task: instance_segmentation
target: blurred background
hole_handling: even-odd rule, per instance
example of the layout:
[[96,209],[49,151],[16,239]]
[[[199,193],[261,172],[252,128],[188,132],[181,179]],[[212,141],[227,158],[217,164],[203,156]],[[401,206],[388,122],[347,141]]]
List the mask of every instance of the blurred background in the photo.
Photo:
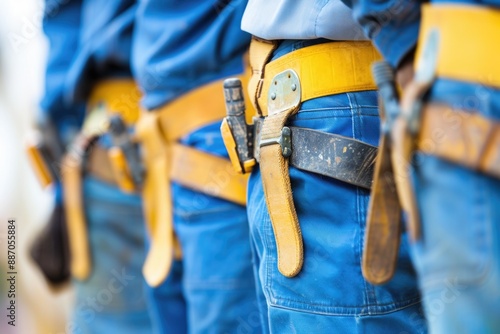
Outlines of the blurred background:
[[[43,1],[33,0],[1,0],[0,5],[0,185],[0,268],[1,274],[0,293],[0,334],[18,333],[53,334],[66,333],[66,324],[72,297],[71,291],[67,288],[56,292],[50,291],[47,285],[30,260],[28,250],[36,234],[43,226],[48,217],[52,204],[51,190],[42,190],[29,165],[24,152],[24,139],[31,128],[38,110],[38,103],[43,93],[43,78],[48,44],[41,29],[41,23],[44,7]],[[7,248],[6,242],[7,230],[7,219],[15,218],[17,224],[16,265],[17,269],[16,320],[16,328],[7,324],[6,272]]]

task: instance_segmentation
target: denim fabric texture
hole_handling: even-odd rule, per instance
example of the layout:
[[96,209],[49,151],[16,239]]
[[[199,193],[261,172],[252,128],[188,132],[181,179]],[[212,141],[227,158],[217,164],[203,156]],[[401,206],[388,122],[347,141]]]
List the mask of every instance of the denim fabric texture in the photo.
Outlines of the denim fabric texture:
[[[408,243],[404,235],[401,245],[397,271],[392,281],[386,285],[374,286],[365,281],[361,272],[361,260],[369,195],[368,191],[334,179],[299,170],[291,166],[290,171],[294,202],[301,228],[304,245],[304,262],[302,270],[296,277],[288,278],[279,273],[277,266],[277,252],[274,234],[267,208],[259,169],[253,171],[249,182],[248,197],[248,213],[254,247],[255,269],[263,292],[260,296],[264,326],[271,333],[426,333],[420,310],[420,299],[415,274],[408,253]],[[299,112],[287,121],[290,126],[303,127],[354,138],[376,146],[379,138],[379,123],[376,92],[366,91],[333,95],[304,102]],[[295,48],[287,45],[290,52]],[[411,319],[418,325],[413,325]]]
[[145,296],[145,282],[142,276],[141,270],[144,259],[144,226],[140,196],[125,194],[115,187],[93,178],[87,176],[84,181],[84,201],[92,258],[92,272],[90,277],[84,281],[73,280],[76,298],[72,320],[68,325],[71,333],[80,334],[121,333],[128,334],[151,333],[152,329]]
[[[443,160],[433,156],[418,154],[414,160],[413,179],[421,217],[422,239],[412,247],[412,255],[419,278],[425,312],[431,333],[500,333],[500,180]],[[445,103],[454,108],[477,112],[495,121],[500,121],[500,91],[486,86],[442,79],[435,82],[428,96],[428,101]],[[456,126],[468,120],[454,117],[452,112],[449,117],[450,126]]]
[[[157,329],[156,333],[196,333],[231,334],[235,333],[248,334],[261,333],[254,278],[252,268],[249,231],[245,207],[218,198],[203,194],[174,183],[172,187],[174,214],[174,228],[181,245],[183,254],[182,261],[177,261],[167,280],[159,287],[150,291],[149,297],[157,315],[153,317]],[[193,132],[180,141],[184,144],[220,156],[227,157],[220,133],[220,121]],[[213,175],[213,187],[223,187],[228,177],[227,172],[221,171]],[[184,307],[188,324],[183,323],[181,307]],[[170,317],[172,322],[165,321],[162,317]],[[171,312],[180,315],[175,320]]]

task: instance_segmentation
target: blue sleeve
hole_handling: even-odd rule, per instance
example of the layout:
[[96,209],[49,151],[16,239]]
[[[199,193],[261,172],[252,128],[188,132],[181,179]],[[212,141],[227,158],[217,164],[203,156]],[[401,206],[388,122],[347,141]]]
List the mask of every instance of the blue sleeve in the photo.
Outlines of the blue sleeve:
[[345,4],[353,9],[353,14],[355,19],[362,27],[366,36],[372,40],[383,56],[393,67],[397,67],[406,55],[415,48],[417,42],[420,22],[420,10],[421,4],[425,1],[417,0],[390,0],[386,1],[372,0],[342,0]]
[[46,0],[43,22],[43,30],[48,40],[49,46],[45,76],[45,92],[41,102],[42,117],[50,119],[55,125],[62,140],[69,136],[69,132],[78,127],[82,120],[83,114],[83,105],[79,105],[69,104],[65,99],[65,80],[70,66],[75,56],[79,39],[80,32],[81,0],[71,0],[62,2],[58,0]]

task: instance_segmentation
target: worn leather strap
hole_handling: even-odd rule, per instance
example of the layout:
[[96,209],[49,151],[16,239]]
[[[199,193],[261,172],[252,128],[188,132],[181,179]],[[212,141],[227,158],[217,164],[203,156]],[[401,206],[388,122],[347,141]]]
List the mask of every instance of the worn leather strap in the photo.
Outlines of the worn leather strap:
[[496,178],[500,178],[500,122],[486,117],[476,112],[470,112],[454,109],[446,105],[434,104],[428,104],[423,108],[419,135],[417,142],[417,148],[424,153],[435,156],[440,158],[486,174]]
[[433,81],[413,81],[407,85],[401,104],[400,113],[392,125],[387,124],[384,104],[380,103],[379,112],[384,125],[383,128],[391,131],[383,132],[379,144],[379,152],[367,219],[367,225],[362,263],[362,269],[364,277],[373,284],[383,284],[390,280],[395,272],[400,241],[401,225],[401,211],[403,210],[406,214],[407,229],[411,240],[419,239],[420,233],[419,215],[411,174],[411,161],[415,148],[414,135],[411,130],[409,122],[412,118],[412,113],[427,91]]
[[[289,126],[291,133],[291,141],[292,153],[288,160],[290,165],[301,170],[314,173],[332,178],[367,189],[372,188],[373,178],[373,174],[377,153],[377,147],[368,144],[355,139],[343,136],[310,129]],[[263,118],[256,118],[254,121],[256,136],[254,146],[254,155],[259,162],[260,160],[260,149],[259,145],[261,128],[264,120]]]
[[[391,157],[391,142],[390,133],[386,132],[381,134],[375,168],[373,186],[372,184],[366,227],[362,261],[362,272],[366,280],[373,284],[382,284],[390,280],[394,274],[396,266],[400,241],[401,225],[400,221],[401,217],[401,210],[395,182],[392,162]],[[383,103],[379,103],[379,111],[382,122],[386,122]]]
[[91,259],[87,228],[83,204],[82,181],[82,175],[83,163],[87,148],[92,140],[84,136],[79,136],[75,141],[68,153],[64,156],[61,167],[61,177],[63,185],[63,191],[66,219],[70,249],[71,261],[70,269],[73,277],[80,280],[84,280],[88,278],[91,272]]
[[169,144],[164,141],[159,122],[159,114],[144,112],[136,126],[136,134],[143,147],[144,161],[147,174],[143,186],[143,203],[145,218],[151,239],[150,246],[143,268],[143,273],[147,283],[151,286],[155,287],[161,284],[167,276],[170,270],[174,256],[174,239],[172,209],[170,181],[170,173]]
[[363,252],[362,267],[363,277],[373,284],[383,284],[390,280],[394,274],[396,266],[400,241],[401,225],[400,221],[401,217],[401,210],[397,193],[389,146],[390,137],[385,135],[380,138],[379,154],[377,158],[374,176],[374,182],[372,188],[367,219]]
[[476,83],[500,88],[500,66],[498,66],[498,56],[500,52],[500,44],[493,37],[500,36],[500,10],[489,6],[479,6],[460,4],[433,4],[423,4],[419,36],[419,40],[416,59],[416,65],[422,57],[425,43],[430,33],[434,31],[438,33],[439,45],[437,59],[436,75],[440,77]]
[[196,190],[202,193],[218,197],[242,205],[246,205],[246,186],[249,175],[236,174],[230,162],[226,159],[222,158],[179,144],[173,144],[171,157],[172,161],[171,174],[171,180],[189,188]]
[[[294,204],[293,199],[289,174],[289,161],[283,155],[280,145],[276,144],[261,147],[260,152],[260,169],[267,206],[270,216],[274,232],[276,242],[278,261],[278,269],[285,277],[292,277],[297,275],[301,270],[303,263],[303,244],[300,226]],[[284,112],[269,116],[264,120],[264,124],[262,129],[261,140],[269,139],[279,137],[282,129],[286,121],[297,109],[290,109]]]

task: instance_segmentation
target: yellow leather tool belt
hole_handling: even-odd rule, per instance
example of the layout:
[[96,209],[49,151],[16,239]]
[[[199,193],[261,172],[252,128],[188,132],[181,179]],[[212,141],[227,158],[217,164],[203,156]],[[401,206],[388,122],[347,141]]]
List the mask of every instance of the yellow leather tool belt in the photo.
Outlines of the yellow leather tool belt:
[[116,180],[113,168],[113,161],[109,159],[108,151],[96,144],[96,138],[109,131],[109,118],[116,115],[122,118],[128,126],[136,122],[139,114],[139,100],[141,95],[135,83],[129,79],[115,79],[101,82],[95,86],[87,103],[86,117],[80,133],[76,137],[62,161],[61,168],[61,179],[64,189],[64,201],[71,256],[71,274],[77,279],[83,280],[88,278],[91,272],[91,259],[82,192],[82,174],[89,174],[103,181],[114,184]]
[[[294,205],[288,169],[292,153],[293,131],[296,131],[296,137],[302,132],[284,126],[287,119],[298,111],[301,103],[311,99],[335,94],[376,89],[370,70],[371,63],[381,58],[370,42],[333,42],[315,45],[294,51],[271,62],[269,60],[277,46],[275,42],[253,39],[250,49],[250,59],[253,75],[249,84],[249,94],[260,116],[265,116],[258,138],[260,166],[264,191],[277,245],[279,271],[285,276],[292,277],[300,272],[303,262],[303,247],[300,227]],[[304,138],[318,135],[312,132],[303,134]]]
[[[66,212],[72,259],[71,263],[72,273],[75,278],[84,280],[91,274],[91,259],[84,213],[81,183],[83,174],[91,175],[103,181],[117,186],[125,192],[143,191],[145,216],[152,239],[151,249],[144,267],[146,278],[152,285],[159,284],[159,276],[165,276],[171,261],[168,256],[177,245],[171,226],[172,215],[170,199],[170,181],[174,181],[195,190],[240,204],[245,206],[246,178],[242,176],[236,176],[228,160],[179,144],[178,139],[198,128],[221,119],[224,114],[223,98],[217,99],[222,93],[218,82],[192,92],[159,110],[141,114],[139,104],[141,94],[133,80],[106,80],[95,86],[87,103],[88,111],[81,132],[62,162],[62,177],[64,188]],[[131,141],[128,146],[136,144],[138,138],[144,149],[144,161],[139,161],[145,173],[144,181],[139,183],[134,180],[131,165],[124,142]],[[127,137],[127,130],[118,135],[114,135],[113,120],[117,115],[123,122],[123,128],[136,126],[137,137]],[[97,137],[106,133],[110,134],[113,144],[112,148],[107,150],[95,143]],[[145,119],[155,118],[154,127],[145,126]],[[154,138],[156,147],[151,148],[151,142],[147,138]]]
[[173,260],[178,254],[174,236],[170,182],[175,181],[185,186],[206,194],[219,197],[242,205],[246,204],[246,187],[247,177],[235,173],[229,160],[214,156],[182,145],[178,143],[180,138],[205,125],[222,120],[225,115],[225,107],[220,80],[190,92],[159,109],[142,113],[136,128],[137,138],[143,150],[143,158],[146,171],[146,175],[142,189],[145,217],[151,237],[151,245],[143,269],[143,273],[148,284],[155,287],[163,282],[168,275]]
[[253,73],[249,88],[249,94],[253,99],[257,109],[261,116],[268,116],[267,106],[269,97],[269,90],[276,75],[286,70],[292,70],[300,77],[301,89],[301,102],[316,98],[340,93],[371,90],[376,88],[370,73],[370,65],[375,61],[380,59],[380,55],[370,42],[366,41],[340,42],[334,42],[319,44],[303,48],[285,55],[271,62],[267,62],[277,46],[276,42],[258,40],[254,38],[250,48],[250,61]]
[[416,63],[418,68],[423,55],[423,47],[431,34],[436,34],[436,55],[437,59],[436,76],[441,77],[481,84],[500,88],[500,68],[498,62],[500,51],[500,44],[495,40],[500,34],[500,10],[485,6],[438,4],[425,4],[422,8],[422,15],[419,38],[419,47],[417,51]]

